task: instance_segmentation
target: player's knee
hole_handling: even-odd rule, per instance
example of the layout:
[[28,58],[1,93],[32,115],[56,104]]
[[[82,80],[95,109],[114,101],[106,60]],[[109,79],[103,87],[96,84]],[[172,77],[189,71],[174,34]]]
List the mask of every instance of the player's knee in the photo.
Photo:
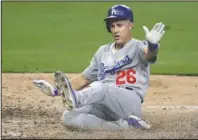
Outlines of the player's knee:
[[71,119],[71,115],[69,111],[67,110],[65,110],[62,115],[61,119],[63,124],[68,125]]
[[90,84],[90,85],[93,90],[93,92],[101,92],[102,90],[102,83],[98,81],[96,81]]
[[62,122],[65,126],[69,127],[78,128],[81,126],[79,126],[79,122],[81,122],[81,118],[78,117],[79,114],[76,114],[76,113],[72,111],[67,111],[67,110],[63,112],[62,116],[61,120],[62,118]]

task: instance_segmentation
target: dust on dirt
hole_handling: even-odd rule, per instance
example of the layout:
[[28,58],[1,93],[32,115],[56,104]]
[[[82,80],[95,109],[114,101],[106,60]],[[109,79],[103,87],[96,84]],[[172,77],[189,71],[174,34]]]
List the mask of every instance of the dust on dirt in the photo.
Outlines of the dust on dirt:
[[[62,101],[61,97],[49,97],[42,93],[32,84],[32,80],[37,79],[43,79],[53,83],[53,73],[26,73],[22,74],[16,73],[15,74],[9,73],[3,73],[2,76],[2,138],[50,138],[48,139],[66,138],[70,139],[75,138],[134,138],[198,138],[198,77],[174,76],[152,75],[150,81],[150,87],[142,107],[143,115],[152,125],[152,130],[138,130],[138,129],[119,131],[90,131],[72,130],[61,124],[61,116],[64,109],[62,106]],[[70,79],[77,74],[66,74]],[[191,108],[184,108],[188,106]]]

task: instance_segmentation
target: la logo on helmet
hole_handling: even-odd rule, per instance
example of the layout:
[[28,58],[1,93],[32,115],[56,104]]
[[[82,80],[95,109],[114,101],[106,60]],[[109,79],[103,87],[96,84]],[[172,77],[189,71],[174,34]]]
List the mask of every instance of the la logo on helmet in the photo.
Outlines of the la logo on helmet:
[[111,12],[112,15],[116,15],[117,13],[117,11],[113,8]]

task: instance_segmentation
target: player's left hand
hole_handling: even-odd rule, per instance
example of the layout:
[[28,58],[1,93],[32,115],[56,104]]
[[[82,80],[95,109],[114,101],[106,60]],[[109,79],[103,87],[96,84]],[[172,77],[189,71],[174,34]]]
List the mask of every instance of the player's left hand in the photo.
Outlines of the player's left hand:
[[33,80],[33,84],[37,87],[44,93],[49,96],[54,96],[55,95],[55,91],[56,89],[52,86],[54,85],[52,85],[46,81],[44,80]]
[[146,34],[146,40],[151,43],[154,44],[158,44],[161,39],[163,36],[165,32],[164,29],[165,25],[161,22],[160,23],[156,23],[150,32],[149,29],[145,26],[143,26],[143,28]]

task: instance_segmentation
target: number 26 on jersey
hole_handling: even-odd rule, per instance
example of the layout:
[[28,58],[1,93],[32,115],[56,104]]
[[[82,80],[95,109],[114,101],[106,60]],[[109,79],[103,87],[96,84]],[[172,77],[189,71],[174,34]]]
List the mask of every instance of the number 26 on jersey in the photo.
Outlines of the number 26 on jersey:
[[129,83],[130,84],[134,84],[136,81],[136,76],[135,78],[136,71],[133,69],[129,69],[125,70],[122,70],[117,73],[116,78],[116,85],[120,85]]

